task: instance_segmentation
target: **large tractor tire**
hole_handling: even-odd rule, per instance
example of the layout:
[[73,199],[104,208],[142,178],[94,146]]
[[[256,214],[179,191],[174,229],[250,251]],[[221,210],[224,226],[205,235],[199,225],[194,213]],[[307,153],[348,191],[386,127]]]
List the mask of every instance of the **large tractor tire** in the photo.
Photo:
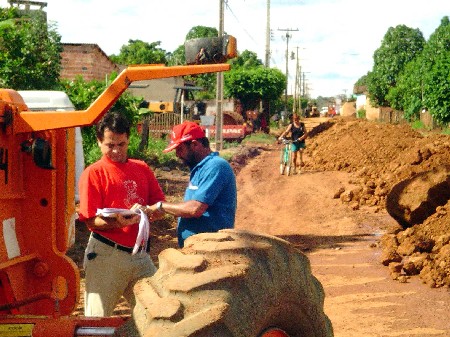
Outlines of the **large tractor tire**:
[[244,337],[270,336],[333,337],[331,322],[323,312],[324,296],[322,285],[312,274],[308,258],[285,241],[272,236],[266,236],[238,230],[223,230],[217,233],[207,233],[195,235],[186,240],[184,249],[168,249],[159,254],[159,269],[153,277],[141,281],[134,287],[137,302],[130,320],[117,332],[117,336],[126,336],[163,337],[167,336]]

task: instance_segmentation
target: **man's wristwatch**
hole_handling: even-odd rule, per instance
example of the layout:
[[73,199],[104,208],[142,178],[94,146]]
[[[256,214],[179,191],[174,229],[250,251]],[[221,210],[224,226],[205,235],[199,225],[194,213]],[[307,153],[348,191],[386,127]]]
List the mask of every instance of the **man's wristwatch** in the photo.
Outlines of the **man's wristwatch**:
[[160,201],[156,203],[156,209],[161,212],[164,212],[162,201]]

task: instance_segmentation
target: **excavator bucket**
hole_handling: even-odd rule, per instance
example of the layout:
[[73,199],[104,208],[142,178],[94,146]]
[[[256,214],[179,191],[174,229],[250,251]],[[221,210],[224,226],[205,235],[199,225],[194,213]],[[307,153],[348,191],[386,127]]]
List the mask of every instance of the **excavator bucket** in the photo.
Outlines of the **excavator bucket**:
[[237,57],[237,47],[236,38],[230,35],[224,35],[223,37],[203,38],[198,38],[185,41],[185,50],[186,64],[190,65],[195,64],[209,64],[224,63],[229,59]]

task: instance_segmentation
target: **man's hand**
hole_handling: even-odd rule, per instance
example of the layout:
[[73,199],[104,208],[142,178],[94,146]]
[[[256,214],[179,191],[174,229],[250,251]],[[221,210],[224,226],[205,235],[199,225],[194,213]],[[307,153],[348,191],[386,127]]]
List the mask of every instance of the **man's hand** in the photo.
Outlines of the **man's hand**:
[[[158,209],[158,203],[148,206],[147,207],[147,208],[151,214],[151,221],[154,221],[162,219],[164,216],[164,211],[160,209]],[[149,218],[150,220],[150,217]]]
[[135,214],[128,214],[124,215],[119,213],[120,214],[117,214],[116,220],[121,226],[122,227],[126,227],[134,224],[139,223],[141,215],[137,213]]
[[98,215],[89,219],[85,221],[88,227],[92,229],[104,230],[108,230],[130,226],[140,222],[140,214],[128,214],[112,213],[107,215],[109,216]]
[[164,212],[160,211],[157,210],[156,204],[149,206],[144,206],[137,203],[135,204],[134,204],[130,210],[134,211],[137,210],[142,210],[147,216],[149,220],[150,221],[154,221],[162,219],[164,215]]

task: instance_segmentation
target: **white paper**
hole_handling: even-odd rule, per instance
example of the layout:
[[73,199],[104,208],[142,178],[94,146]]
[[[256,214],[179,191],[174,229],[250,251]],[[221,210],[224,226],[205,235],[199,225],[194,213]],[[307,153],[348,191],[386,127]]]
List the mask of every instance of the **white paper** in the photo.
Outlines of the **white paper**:
[[139,214],[139,210],[132,211],[128,209],[114,208],[105,208],[101,209],[97,209],[97,211],[96,215],[100,215],[106,217],[111,217],[117,215],[115,214],[128,215],[132,215]]
[[114,208],[104,208],[102,209],[97,209],[96,215],[101,215],[105,217],[112,217],[118,214],[125,215],[133,215],[140,214],[140,218],[138,234],[136,240],[133,250],[132,255],[136,254],[140,249],[142,252],[146,252],[147,248],[150,231],[150,225],[149,220],[145,212],[136,208],[135,212],[128,209]]
[[150,227],[149,220],[146,214],[146,213],[141,210],[139,212],[141,213],[141,217],[139,225],[139,229],[135,244],[133,250],[132,255],[136,254],[139,250],[140,248],[142,252],[146,252],[147,248],[150,231]]

